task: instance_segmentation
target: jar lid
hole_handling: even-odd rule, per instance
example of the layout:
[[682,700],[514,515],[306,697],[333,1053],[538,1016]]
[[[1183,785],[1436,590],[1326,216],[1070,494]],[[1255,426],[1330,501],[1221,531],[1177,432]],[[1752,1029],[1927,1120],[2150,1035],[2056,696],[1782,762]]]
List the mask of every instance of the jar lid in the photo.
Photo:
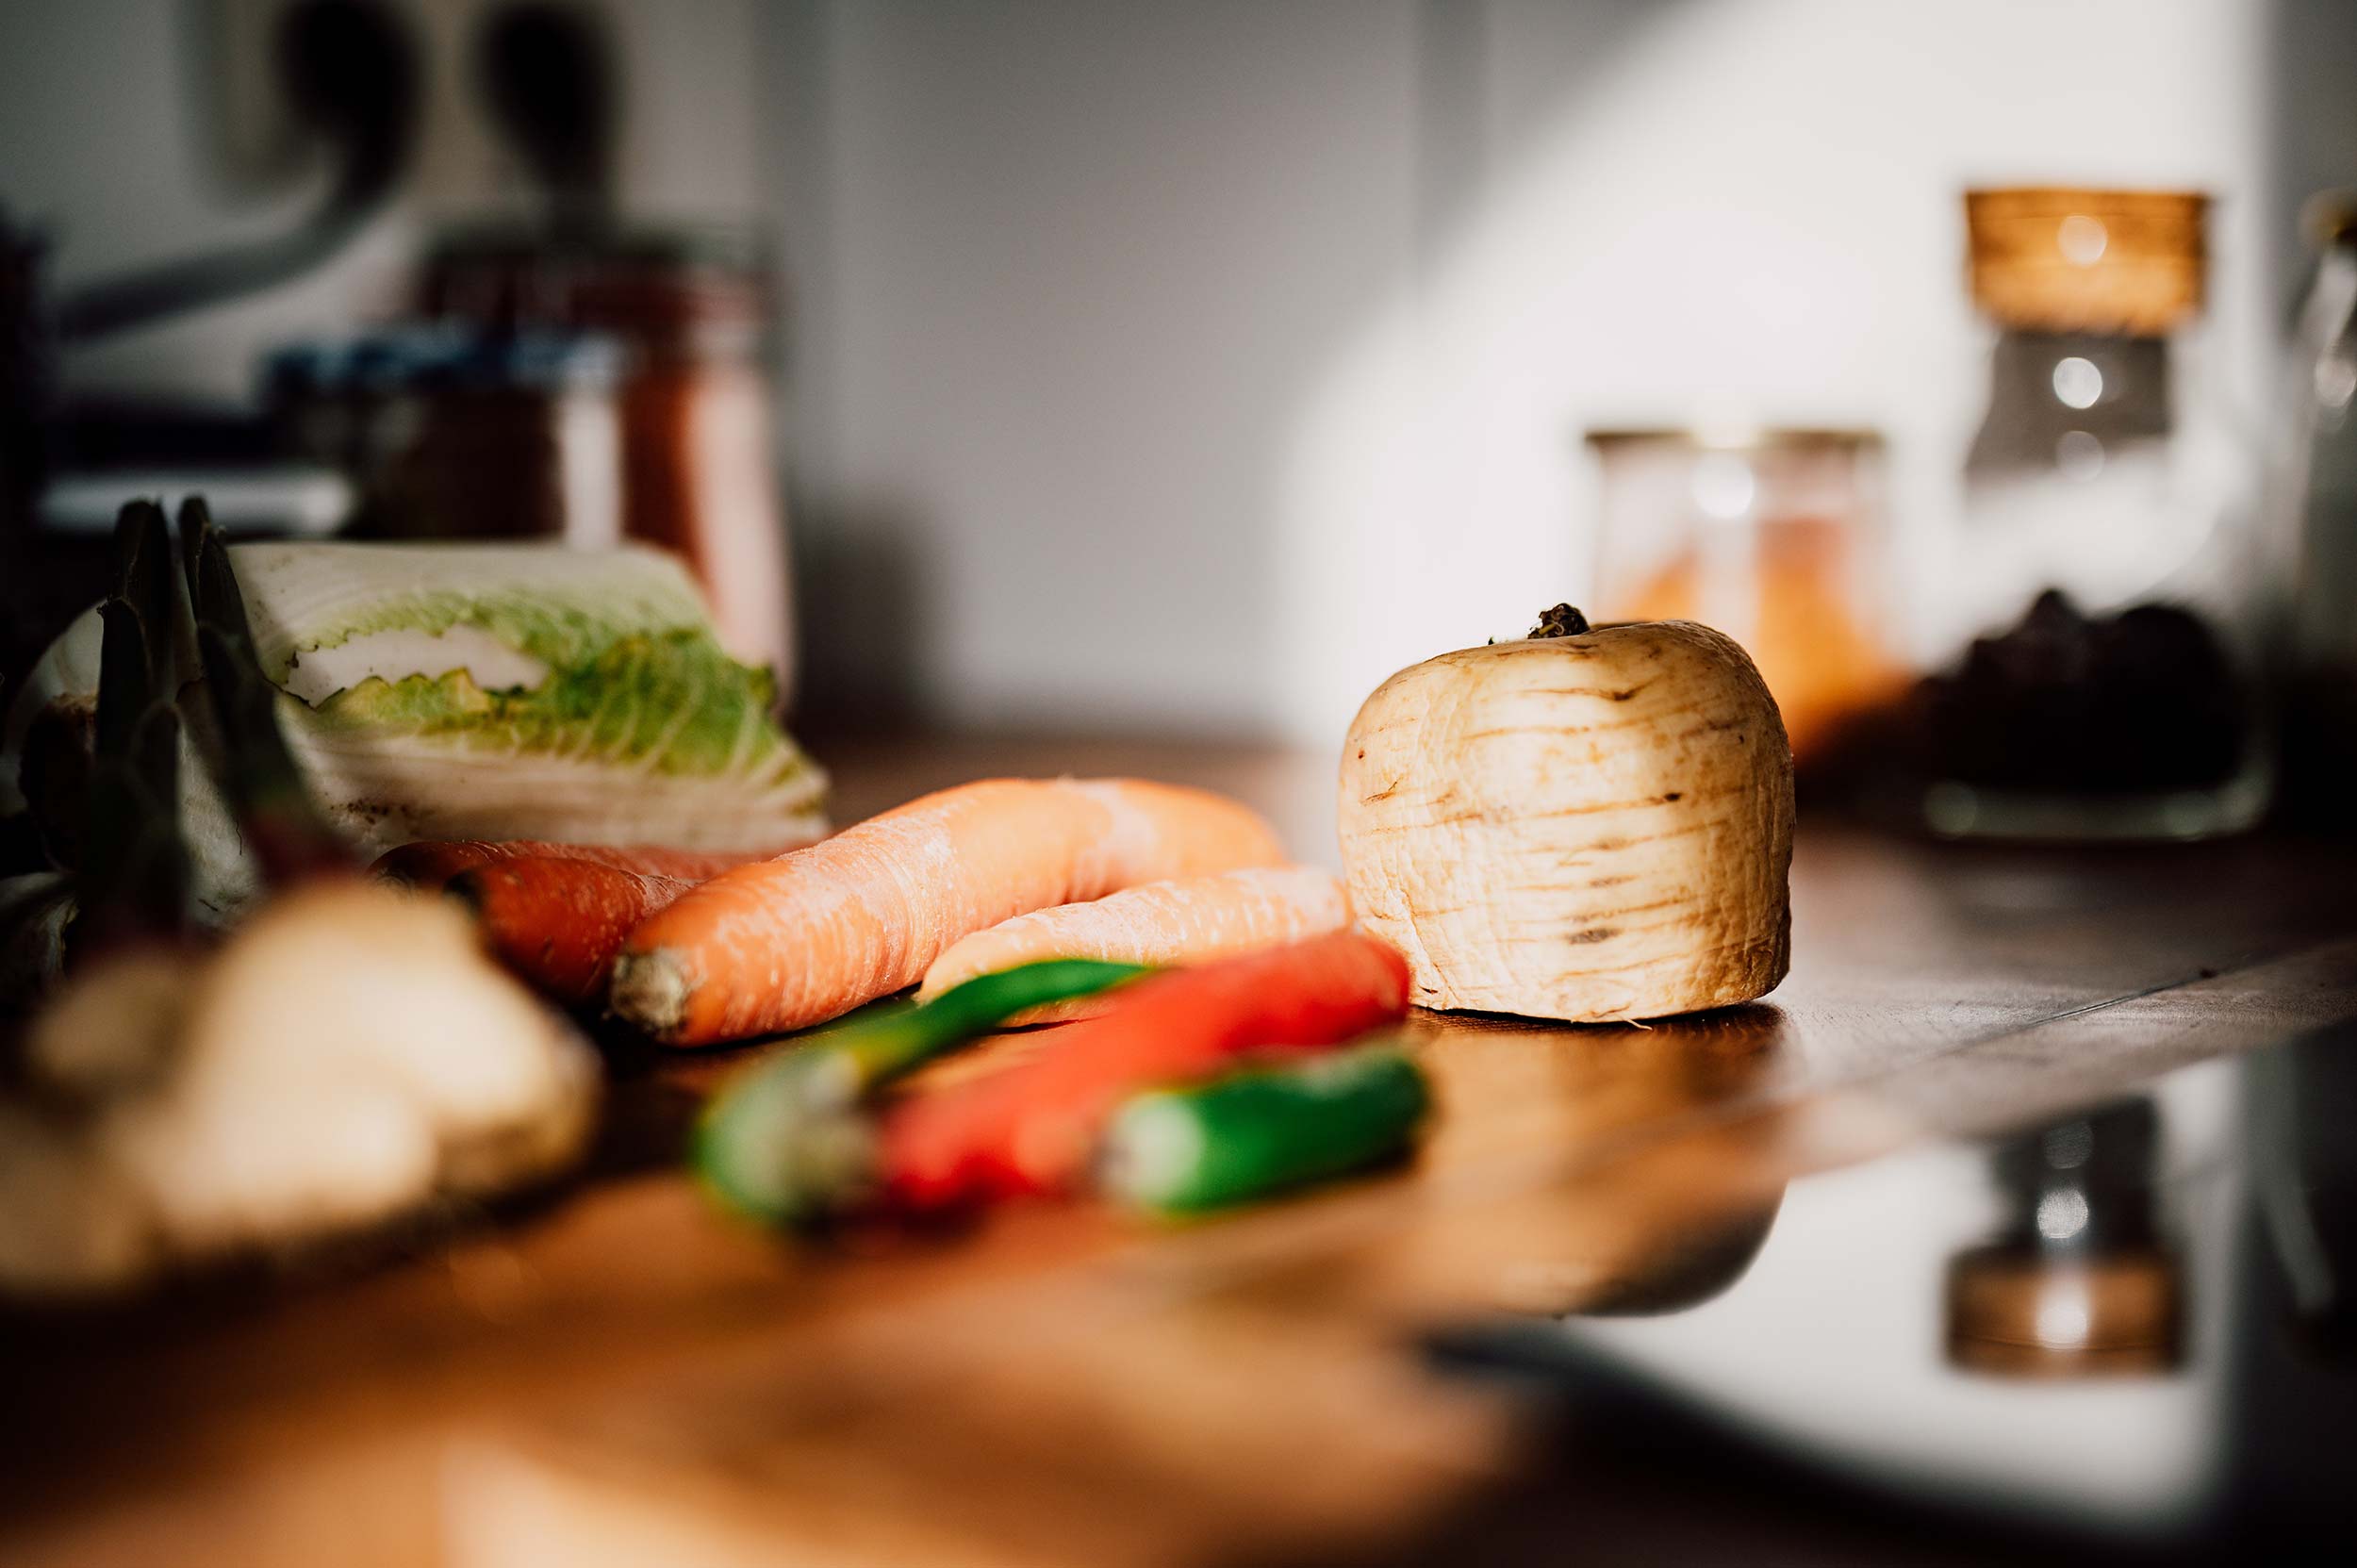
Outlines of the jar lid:
[[736,347],[766,327],[774,286],[765,246],[753,231],[717,224],[569,233],[526,226],[491,224],[450,229],[434,239],[421,268],[420,296],[425,314],[503,325],[607,332],[638,341],[711,338],[724,349]]
[[2115,190],[2071,188],[2010,188],[1967,191],[1970,289],[1975,304],[2005,326],[2030,330],[2158,337],[2175,328],[2202,307],[2206,273],[2205,218],[2210,198],[2199,192]]
[[601,390],[617,380],[624,359],[620,344],[607,335],[541,331],[485,333],[450,323],[404,323],[347,338],[295,342],[273,351],[264,361],[265,392],[271,401],[283,403],[307,397],[394,392],[420,388],[519,388],[549,391]]

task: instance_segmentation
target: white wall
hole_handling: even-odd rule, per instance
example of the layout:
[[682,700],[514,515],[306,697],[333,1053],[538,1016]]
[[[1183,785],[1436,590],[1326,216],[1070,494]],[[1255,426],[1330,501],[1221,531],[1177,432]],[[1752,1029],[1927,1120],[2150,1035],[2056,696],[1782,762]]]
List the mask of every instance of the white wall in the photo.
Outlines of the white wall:
[[[1409,281],[1417,12],[1407,0],[1128,5],[1037,0],[1017,5],[838,5],[792,20],[799,49],[823,48],[825,69],[793,78],[824,93],[820,179],[789,156],[782,227],[803,281],[797,380],[808,531],[865,536],[813,547],[880,557],[896,591],[880,592],[874,659],[915,654],[931,710],[956,723],[1255,728],[1275,720],[1287,601],[1274,552],[1295,426],[1327,370]],[[822,226],[821,255],[796,239]],[[813,646],[815,669],[844,651]]]
[[799,61],[820,125],[772,176],[809,219],[800,258],[817,322],[796,433],[816,530],[865,536],[901,563],[915,623],[903,652],[951,719],[1262,729],[1330,745],[1361,694],[1400,662],[1524,625],[1538,606],[1579,590],[1587,560],[1580,428],[1689,415],[1714,391],[1768,420],[1870,422],[1894,437],[1906,520],[1930,521],[1976,388],[1976,333],[1962,298],[1960,187],[2036,178],[2200,186],[2218,193],[2219,319],[2247,390],[2266,330],[2260,279],[2264,8],[2242,0],[1956,0],[1895,6],[1881,0],[1294,0],[1282,4],[808,1],[772,14]]
[[[2051,178],[2202,185],[2219,193],[2220,323],[2247,390],[2273,323],[2261,252],[2297,193],[2357,148],[2357,118],[2314,40],[2352,41],[2348,9],[2330,0],[614,0],[636,113],[623,142],[625,193],[640,210],[717,217],[762,209],[782,243],[792,293],[786,449],[796,462],[814,671],[854,694],[913,689],[953,722],[1270,732],[1330,745],[1359,696],[1400,662],[1523,625],[1538,604],[1582,591],[1587,550],[1581,427],[1687,416],[1713,391],[1769,420],[1871,422],[1895,437],[1904,524],[1934,524],[1975,373],[1954,191],[1968,181]],[[239,195],[213,170],[187,45],[200,0],[14,0],[0,7],[0,201],[59,221],[58,275],[69,282],[284,224],[304,194]],[[260,348],[392,305],[410,247],[435,217],[513,197],[514,175],[470,121],[455,44],[480,0],[401,0],[434,25],[443,102],[423,190],[331,270],[293,289],[74,355],[68,383],[243,397]],[[2298,169],[2264,170],[2263,109]],[[2300,98],[2270,98],[2269,78],[2307,70]]]

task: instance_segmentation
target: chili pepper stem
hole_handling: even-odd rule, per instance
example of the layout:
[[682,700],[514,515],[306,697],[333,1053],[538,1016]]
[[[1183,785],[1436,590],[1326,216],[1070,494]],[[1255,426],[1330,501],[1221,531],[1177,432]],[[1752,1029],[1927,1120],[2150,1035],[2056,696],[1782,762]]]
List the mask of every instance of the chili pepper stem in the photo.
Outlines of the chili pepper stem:
[[1205,1141],[1200,1121],[1175,1094],[1164,1091],[1140,1096],[1119,1114],[1100,1158],[1099,1180],[1106,1193],[1119,1200],[1137,1206],[1175,1187],[1204,1159]]
[[691,1164],[710,1196],[730,1211],[760,1218],[808,1217],[850,1205],[872,1184],[876,1163],[873,1129],[860,1108],[863,1073],[852,1054],[821,1045],[797,1050],[719,1099],[699,1125]]
[[925,1004],[888,1003],[868,1011],[742,1073],[715,1097],[699,1123],[690,1160],[706,1192],[722,1207],[753,1219],[809,1224],[864,1202],[876,1184],[880,1158],[876,1131],[864,1103],[870,1092],[1033,1007],[1102,991],[1146,972],[1138,966],[1086,960],[1047,960],[977,978]]

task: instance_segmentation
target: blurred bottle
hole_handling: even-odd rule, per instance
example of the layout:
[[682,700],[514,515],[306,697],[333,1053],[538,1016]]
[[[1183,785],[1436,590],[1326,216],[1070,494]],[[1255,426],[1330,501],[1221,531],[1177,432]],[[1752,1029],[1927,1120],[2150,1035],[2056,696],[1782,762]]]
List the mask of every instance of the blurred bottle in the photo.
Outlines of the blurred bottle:
[[1805,781],[1826,765],[1852,719],[1904,691],[1907,676],[1888,633],[1882,442],[1871,431],[1770,429],[1724,434],[1670,430],[1591,432],[1601,475],[1599,619],[1682,619],[1702,621],[1736,638],[1753,657],[1775,698]]
[[784,516],[772,448],[772,400],[767,364],[774,288],[761,251],[749,236],[727,230],[494,229],[447,235],[433,250],[424,268],[420,303],[428,318],[499,333],[560,332],[610,338],[624,353],[616,396],[620,419],[621,535],[672,550],[686,559],[712,601],[722,637],[738,656],[774,668],[782,697],[790,687],[790,595]]
[[2351,415],[2357,397],[2357,190],[2323,195],[2309,206],[2306,223],[2321,251],[2298,324],[2293,353],[2294,380],[2272,488],[2279,515],[2269,531],[2291,550],[2290,588],[2283,646],[2283,778],[2284,816],[2303,825],[2349,831],[2348,792],[2357,769],[2357,419]]
[[1972,298],[1995,326],[1986,412],[1964,466],[1964,525],[1921,602],[1940,646],[1955,651],[1911,705],[1924,819],[1942,834],[2073,839],[2203,837],[2250,827],[2266,806],[2272,767],[2255,673],[2267,594],[2265,555],[2250,502],[2253,463],[2207,388],[2198,329],[2206,284],[2205,197],[2185,193],[2026,189],[1969,193]]

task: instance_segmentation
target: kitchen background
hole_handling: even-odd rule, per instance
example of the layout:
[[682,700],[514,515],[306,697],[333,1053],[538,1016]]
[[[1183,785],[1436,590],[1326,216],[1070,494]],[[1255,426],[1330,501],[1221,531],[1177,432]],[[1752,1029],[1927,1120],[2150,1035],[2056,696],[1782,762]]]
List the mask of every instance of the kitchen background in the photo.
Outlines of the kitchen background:
[[[2312,257],[2295,219],[2303,199],[2357,173],[2357,8],[2318,0],[2120,0],[1887,5],[1869,0],[601,0],[622,77],[616,190],[630,217],[751,224],[784,279],[777,449],[789,483],[803,709],[843,722],[916,716],[959,726],[1273,734],[1326,747],[1383,673],[1442,647],[1520,633],[1539,607],[1591,588],[1596,482],[1582,430],[1719,421],[1875,427],[1889,440],[1895,602],[1905,604],[1912,546],[1953,517],[1956,469],[1982,399],[1986,333],[1963,289],[1965,186],[2065,182],[2210,191],[2213,377],[2257,429],[2279,388],[2288,319]],[[58,287],[287,228],[319,191],[318,167],[273,154],[263,53],[279,0],[18,0],[0,10],[0,203],[49,235]],[[480,0],[402,0],[425,44],[430,100],[413,176],[347,248],[292,286],[70,351],[58,366],[65,390],[251,404],[266,352],[392,312],[424,237],[444,222],[521,203],[527,180],[477,106],[465,59]]]
[[[1639,1030],[1558,1034],[1477,1019],[1459,1040],[1497,1119],[1442,1091],[1446,1138],[1651,1153],[1671,1128],[1669,1173],[1749,1159],[1740,1107],[1862,1085],[1878,1117],[2012,1135],[1764,1186],[1689,1230],[1603,1164],[1563,1210],[1506,1208],[1486,1233],[1542,1232],[1529,1329],[1444,1349],[1525,1373],[1607,1359],[1673,1395],[1660,1491],[1627,1501],[1621,1425],[1532,1475],[1543,1559],[1578,1528],[1717,1529],[1758,1555],[1740,1487],[1854,1525],[1867,1483],[1961,1500],[1953,1513],[1873,1515],[1961,1560],[1951,1531],[2027,1505],[2134,1543],[2318,1504],[2344,1536],[2349,1298],[2331,1270],[2351,1246],[2344,849],[2276,833],[2161,855],[1949,849],[1819,827],[1829,779],[1865,814],[1956,837],[2195,838],[2241,833],[2279,802],[2276,734],[2310,736],[2313,825],[2349,833],[2357,698],[2357,206],[2333,220],[2314,199],[2357,181],[2357,4],[2316,0],[0,0],[0,507],[41,488],[39,534],[1,534],[0,709],[20,656],[101,589],[107,525],[126,495],[206,488],[230,524],[291,508],[447,534],[487,522],[604,541],[635,508],[732,536],[701,563],[750,652],[790,580],[792,727],[838,781],[838,823],[939,782],[994,771],[1164,771],[1267,801],[1294,853],[1333,859],[1334,756],[1355,708],[1395,668],[1524,629],[1554,603],[1728,624],[1769,669],[1802,767],[1797,969],[1769,1003]],[[19,1349],[47,1381],[20,1428],[52,1444],[50,1410],[94,1412],[85,1457],[215,1438],[196,1400],[267,1407],[318,1368],[435,1388],[567,1345],[622,1259],[631,1354],[659,1318],[679,1210],[639,1208],[668,1237],[569,1264],[519,1227],[321,1334],[262,1319],[250,1378],[198,1332],[82,1362]],[[246,269],[321,210],[336,161],[298,133],[272,57],[292,14],[395,17],[416,54],[417,140],[351,234],[270,287],[123,331],[47,337],[155,267],[236,253]],[[523,15],[548,65],[570,18],[599,29],[615,77],[610,171],[579,138],[569,207],[497,105],[601,121],[554,71],[486,83],[486,26]],[[2041,284],[2202,278],[2200,331],[2145,321],[2005,319],[1983,288],[2013,263]],[[795,1466],[733,1463],[781,1396],[733,1361],[717,1442],[629,1422],[796,1510]],[[618,1148],[686,1114],[713,1079],[616,1074]],[[1409,1197],[1406,1257],[1478,1258],[1483,1210]],[[644,357],[624,371],[534,315],[578,265],[597,320]],[[2075,186],[2007,256],[1999,212],[1967,229],[1969,189]],[[399,98],[399,48],[342,59],[347,95],[311,113],[354,125]],[[203,1369],[128,1435],[83,1382],[139,1390],[175,1355]],[[2085,1085],[2282,1035],[2283,1050],[2200,1065],[2082,1115]],[[760,813],[688,805],[646,830],[622,788],[604,837],[662,839],[676,820],[763,833]],[[695,1341],[756,1306],[730,1250],[723,1302],[680,1288]],[[2251,644],[2297,624],[2341,685]],[[671,465],[648,492],[622,476],[626,445]],[[29,869],[48,841],[0,836],[0,869]],[[1800,1136],[1872,1141],[1836,1108]],[[40,237],[40,309],[11,257]]]

